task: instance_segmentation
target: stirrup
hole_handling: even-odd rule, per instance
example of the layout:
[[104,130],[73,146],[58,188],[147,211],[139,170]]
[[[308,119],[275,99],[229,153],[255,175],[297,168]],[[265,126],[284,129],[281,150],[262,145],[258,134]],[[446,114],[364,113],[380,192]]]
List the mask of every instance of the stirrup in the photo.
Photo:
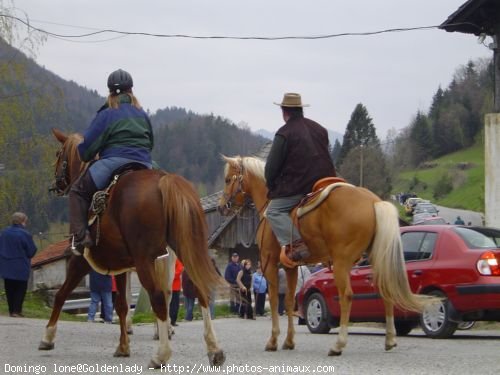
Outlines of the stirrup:
[[70,248],[71,252],[76,256],[82,256],[85,248],[88,247],[92,246],[92,240],[88,231],[86,231],[85,235],[82,241],[75,244],[75,235],[72,236],[72,238]]
[[280,257],[280,263],[287,268],[294,268],[299,266],[300,264],[297,262],[291,260],[286,254],[286,246],[282,246],[281,248]]

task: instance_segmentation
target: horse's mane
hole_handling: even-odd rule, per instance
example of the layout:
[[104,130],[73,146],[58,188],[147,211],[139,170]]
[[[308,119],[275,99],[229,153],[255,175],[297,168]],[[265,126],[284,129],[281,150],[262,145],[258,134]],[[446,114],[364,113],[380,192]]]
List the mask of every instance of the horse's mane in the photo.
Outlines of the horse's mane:
[[79,154],[77,146],[81,143],[83,139],[82,135],[81,135],[77,133],[69,134],[66,142],[67,144],[67,150],[68,160],[74,161],[75,160],[79,160],[80,157]]
[[264,174],[265,166],[265,162],[259,158],[246,156],[248,157],[234,156],[236,157],[225,157],[224,155],[224,159],[227,163],[225,167],[224,174],[227,175],[229,167],[229,165],[239,167],[241,161],[243,168],[260,179],[265,181],[265,172]]

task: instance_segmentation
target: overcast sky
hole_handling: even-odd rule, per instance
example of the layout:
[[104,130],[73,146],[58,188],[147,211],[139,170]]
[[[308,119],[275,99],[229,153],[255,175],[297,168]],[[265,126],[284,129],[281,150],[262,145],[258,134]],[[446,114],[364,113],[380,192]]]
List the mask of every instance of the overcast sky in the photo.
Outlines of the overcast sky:
[[[473,36],[434,29],[367,36],[350,36],[320,40],[261,41],[171,39],[140,36],[130,36],[102,42],[117,36],[108,34],[83,39],[86,43],[51,38],[39,49],[37,61],[56,74],[107,95],[106,81],[109,73],[119,67],[129,71],[134,79],[134,90],[144,107],[152,111],[169,106],[184,107],[199,113],[213,113],[227,118],[236,123],[245,122],[253,129],[277,130],[282,124],[281,113],[272,103],[280,101],[284,92],[300,92],[304,102],[312,106],[305,111],[307,116],[342,134],[356,104],[361,102],[366,106],[373,120],[380,138],[384,139],[389,128],[400,129],[408,125],[418,109],[427,110],[433,95],[439,86],[447,87],[457,67],[472,59],[491,57],[492,53]],[[277,0],[168,0],[117,1],[61,0],[15,0],[16,6],[26,12],[34,25],[60,34],[80,34],[91,30],[53,24],[57,23],[91,28],[169,34],[252,36],[306,36],[436,25],[440,24],[466,0],[311,0],[307,1]]]

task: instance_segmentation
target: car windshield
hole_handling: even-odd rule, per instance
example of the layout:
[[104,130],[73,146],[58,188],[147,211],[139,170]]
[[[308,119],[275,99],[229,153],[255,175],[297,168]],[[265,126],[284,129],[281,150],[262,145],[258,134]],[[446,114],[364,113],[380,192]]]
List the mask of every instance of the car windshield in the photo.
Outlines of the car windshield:
[[492,239],[481,233],[475,230],[469,228],[461,227],[454,228],[455,232],[459,234],[461,238],[462,238],[469,248],[473,249],[478,248],[476,249],[493,248],[498,248],[497,244]]

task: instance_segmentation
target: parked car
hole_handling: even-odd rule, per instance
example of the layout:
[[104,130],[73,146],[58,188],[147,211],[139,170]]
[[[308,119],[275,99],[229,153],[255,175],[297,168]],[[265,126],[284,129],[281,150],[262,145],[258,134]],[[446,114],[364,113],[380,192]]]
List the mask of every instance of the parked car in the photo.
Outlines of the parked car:
[[432,215],[438,215],[439,211],[434,204],[433,204],[429,202],[419,202],[413,206],[413,215],[421,213],[428,213]]
[[446,220],[444,218],[427,213],[419,213],[421,214],[416,214],[413,216],[412,225],[430,225],[447,224]]
[[405,211],[407,215],[411,215],[413,213],[413,209],[416,204],[424,201],[422,198],[416,197],[412,197],[407,199],[404,205]]
[[[419,324],[427,336],[434,338],[449,338],[457,329],[468,326],[464,322],[487,321],[500,321],[500,229],[446,225],[417,225],[417,226],[400,227],[409,283],[413,293],[432,295],[444,298],[441,304],[426,309],[422,314],[395,309],[395,323],[397,334],[401,336],[406,335]],[[340,318],[340,309],[337,289],[334,282],[334,273],[328,267],[314,274],[305,282],[298,295],[298,306],[311,333],[325,333],[337,326]],[[383,303],[371,281],[373,278],[371,266],[365,263],[352,268],[351,277],[353,300],[350,318],[351,322],[385,322],[385,313]]]

